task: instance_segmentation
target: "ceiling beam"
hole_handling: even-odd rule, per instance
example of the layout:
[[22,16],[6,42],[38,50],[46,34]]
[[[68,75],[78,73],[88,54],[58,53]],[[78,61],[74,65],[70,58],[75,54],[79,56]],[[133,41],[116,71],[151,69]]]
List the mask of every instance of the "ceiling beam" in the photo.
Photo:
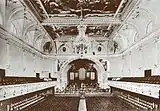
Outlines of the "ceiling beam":
[[24,1],[25,0],[20,0],[21,4],[28,9],[25,9],[29,12],[34,19],[35,20],[37,21],[39,27],[40,26],[44,32],[45,33],[46,33],[48,37],[52,40],[53,40],[51,36],[50,36],[46,30],[41,24],[39,20],[37,18],[33,13],[29,7]]
[[[121,1],[114,15],[114,17],[116,17],[121,8],[121,7],[123,4],[125,0],[121,0]],[[111,30],[110,29],[112,25],[113,24],[110,24],[107,30]]]
[[[44,12],[47,17],[48,18],[49,18],[49,14],[47,12],[42,2],[40,1],[42,0],[38,0],[38,1],[40,4],[40,5],[42,8]],[[52,25],[53,29],[56,29],[54,25]]]
[[132,14],[137,7],[138,5],[139,7],[139,4],[143,1],[141,0],[131,0],[128,2],[130,2],[127,9],[126,8],[127,11],[125,13],[125,17],[122,22],[120,26],[119,26],[117,30],[114,30],[110,37],[110,38],[114,39],[114,38],[119,30],[121,30],[121,28],[122,28],[125,23],[126,25],[126,23],[128,19]]
[[44,6],[41,1],[42,0],[38,0],[38,1],[40,4],[40,5],[42,8],[44,12],[47,17],[48,19],[49,17],[49,16],[45,8],[44,7]]
[[121,8],[121,7],[123,4],[125,0],[122,0],[119,5],[118,9],[117,9],[115,14],[114,15],[115,18],[116,16],[119,12]]

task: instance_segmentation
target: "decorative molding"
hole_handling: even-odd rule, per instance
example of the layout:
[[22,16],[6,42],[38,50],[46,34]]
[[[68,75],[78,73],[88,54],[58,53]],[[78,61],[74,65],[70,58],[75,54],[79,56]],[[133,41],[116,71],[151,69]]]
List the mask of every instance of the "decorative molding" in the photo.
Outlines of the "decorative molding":
[[127,82],[117,81],[108,81],[108,85],[112,87],[119,88],[124,90],[129,91],[143,95],[158,99],[159,98],[159,94],[160,86],[159,84],[154,84],[140,83]]
[[0,92],[1,90],[0,95],[0,101],[15,97],[19,96],[33,92],[49,88],[54,87],[56,85],[56,81],[51,81],[53,82],[42,82],[32,83],[13,85],[6,85],[0,86]]
[[38,50],[32,46],[28,44],[21,39],[12,34],[5,30],[0,27],[0,38],[6,40],[7,40],[8,43],[12,43],[21,48],[27,51],[40,56],[44,56],[45,54],[42,52]]
[[[53,18],[48,18],[44,20],[41,24],[44,25],[49,25],[53,26],[51,25],[62,26],[76,26],[81,24],[82,20],[78,18],[72,17],[62,17],[64,18],[60,17],[51,17]],[[97,17],[88,17],[83,19],[83,24],[89,26],[97,25],[104,26],[108,25],[109,24],[120,24],[122,23],[120,19],[114,17],[110,17],[106,16],[104,17],[99,17],[101,18]]]

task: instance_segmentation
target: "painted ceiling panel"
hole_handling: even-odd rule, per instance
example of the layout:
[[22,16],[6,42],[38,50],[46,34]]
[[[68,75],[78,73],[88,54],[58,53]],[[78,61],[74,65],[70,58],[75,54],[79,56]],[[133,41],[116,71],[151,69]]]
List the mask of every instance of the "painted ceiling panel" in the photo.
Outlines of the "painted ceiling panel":
[[[96,16],[96,14],[100,15],[107,14],[111,17],[116,17],[121,14],[126,5],[128,1],[129,0],[28,0],[31,1],[27,3],[30,8],[33,9],[34,6],[34,8],[33,12],[41,17],[40,22],[48,18],[51,18],[52,15],[56,16],[57,15],[64,15],[68,17],[70,16],[68,15],[73,15],[79,18],[79,19],[88,18],[88,16],[90,16],[94,15],[100,19],[102,18],[100,16]],[[59,36],[72,35],[76,35],[78,34],[78,30],[76,26],[57,26],[53,24],[53,26],[48,25],[44,27],[53,39],[55,39]],[[109,37],[116,28],[120,26],[119,25],[111,24],[107,24],[104,26],[94,26],[96,25],[87,26],[86,32],[84,32],[90,36],[98,36],[98,35],[102,37]],[[119,20],[120,18],[120,16],[118,16]],[[31,6],[32,4],[32,8]]]

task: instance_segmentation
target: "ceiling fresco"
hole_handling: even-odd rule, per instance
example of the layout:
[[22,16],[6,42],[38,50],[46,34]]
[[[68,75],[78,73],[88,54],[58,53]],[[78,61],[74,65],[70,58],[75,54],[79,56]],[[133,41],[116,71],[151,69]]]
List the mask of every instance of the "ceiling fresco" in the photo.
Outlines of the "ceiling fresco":
[[[68,16],[73,15],[80,19],[86,18],[90,15],[96,15],[96,14],[100,15],[107,14],[112,17],[116,17],[120,18],[122,12],[128,2],[128,0],[28,0],[26,2],[33,12],[39,16],[41,22],[46,19],[49,18],[54,15],[63,15]],[[78,33],[78,31],[77,26],[51,26],[47,25],[49,26],[44,26],[44,27],[53,39],[55,39],[58,37],[68,35],[77,35]],[[94,26],[96,25],[87,26],[86,32],[85,33],[90,36],[109,37],[112,33],[113,31],[119,27],[119,25],[115,24],[108,24],[105,26]],[[101,19],[101,17],[98,18]]]

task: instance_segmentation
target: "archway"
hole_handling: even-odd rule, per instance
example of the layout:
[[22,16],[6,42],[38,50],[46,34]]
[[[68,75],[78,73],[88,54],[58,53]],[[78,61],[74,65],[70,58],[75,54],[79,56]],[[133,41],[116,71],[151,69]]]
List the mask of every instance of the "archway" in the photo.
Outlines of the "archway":
[[84,57],[74,57],[67,59],[69,60],[64,61],[60,68],[60,69],[57,73],[57,85],[56,87],[60,89],[62,89],[66,87],[68,83],[67,75],[69,68],[70,70],[70,65],[69,65],[72,61],[80,59],[87,59],[93,61],[95,63],[94,68],[96,69],[97,73],[97,79],[99,86],[103,88],[107,87],[107,77],[109,74],[109,61],[107,61],[107,67],[108,67],[106,71],[102,62],[99,61],[101,60],[93,57],[87,56]]
[[69,67],[70,67],[67,73],[67,78],[68,82],[67,86],[69,87],[70,86],[74,86],[79,88],[84,86],[91,87],[97,87],[98,85],[98,73],[95,67],[95,62],[92,61],[87,59],[78,59],[76,60],[75,60],[70,63],[69,62]]

